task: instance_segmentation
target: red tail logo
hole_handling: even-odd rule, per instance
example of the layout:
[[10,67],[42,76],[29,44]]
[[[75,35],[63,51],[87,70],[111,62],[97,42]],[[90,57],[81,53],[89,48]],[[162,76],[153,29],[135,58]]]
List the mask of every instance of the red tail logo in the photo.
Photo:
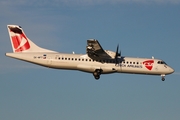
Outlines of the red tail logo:
[[148,61],[144,61],[143,63],[148,70],[151,70],[153,67],[154,60],[146,60]]
[[20,52],[26,50],[28,50],[30,47],[30,45],[27,38],[22,31],[22,30],[16,27],[17,28],[10,28],[11,32],[14,32],[15,34],[15,36],[11,36],[14,49],[15,49],[15,52]]

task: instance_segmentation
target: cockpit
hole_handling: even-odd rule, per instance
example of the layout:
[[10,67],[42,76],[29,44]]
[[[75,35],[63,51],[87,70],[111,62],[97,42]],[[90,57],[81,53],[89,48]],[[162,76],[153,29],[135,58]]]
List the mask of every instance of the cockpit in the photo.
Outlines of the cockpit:
[[163,64],[168,65],[163,61],[159,61],[156,63],[161,64]]

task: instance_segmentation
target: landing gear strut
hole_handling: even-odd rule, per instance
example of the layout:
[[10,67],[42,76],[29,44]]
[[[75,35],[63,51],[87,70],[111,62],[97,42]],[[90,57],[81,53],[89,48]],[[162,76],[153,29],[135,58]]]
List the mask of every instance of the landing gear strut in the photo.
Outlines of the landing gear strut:
[[161,75],[162,78],[160,79],[163,81],[165,81],[165,75]]
[[97,81],[99,79],[102,71],[101,69],[96,69],[93,74],[94,77]]

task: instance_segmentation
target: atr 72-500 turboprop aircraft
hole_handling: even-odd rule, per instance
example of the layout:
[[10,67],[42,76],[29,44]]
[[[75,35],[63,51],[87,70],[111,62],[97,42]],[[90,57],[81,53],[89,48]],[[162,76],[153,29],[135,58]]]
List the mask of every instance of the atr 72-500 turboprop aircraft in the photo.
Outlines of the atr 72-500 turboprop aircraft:
[[103,49],[97,40],[93,39],[91,39],[87,40],[86,54],[82,55],[83,54],[71,54],[61,53],[54,51],[42,48],[33,43],[30,39],[28,39],[23,30],[20,26],[16,25],[9,25],[7,26],[12,46],[13,52],[14,53],[6,53],[6,57],[7,56],[32,63],[47,67],[58,69],[75,70],[77,70],[85,72],[92,73],[94,77],[98,80],[99,79],[101,74],[117,73],[144,74],[153,75],[157,75],[161,76],[163,82],[165,79],[165,75],[170,74],[174,72],[174,70],[163,61],[159,59],[149,58],[137,58],[121,56],[121,52],[118,52],[119,46],[117,46],[117,48],[116,52],[114,52],[107,50],[103,50]]

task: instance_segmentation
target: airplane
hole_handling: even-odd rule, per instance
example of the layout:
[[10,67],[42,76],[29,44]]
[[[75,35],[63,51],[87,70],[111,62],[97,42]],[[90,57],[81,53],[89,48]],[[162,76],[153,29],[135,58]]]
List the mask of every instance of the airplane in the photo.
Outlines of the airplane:
[[119,44],[117,47],[115,52],[108,50],[104,50],[96,39],[91,39],[87,40],[86,53],[87,54],[78,54],[60,53],[55,51],[42,48],[38,46],[29,39],[25,34],[21,26],[15,25],[7,25],[7,27],[13,51],[13,53],[6,53],[6,56],[17,59],[32,63],[46,67],[57,69],[73,70],[77,70],[85,72],[92,73],[95,79],[97,80],[99,79],[101,74],[120,73],[138,74],[151,75],[157,75],[161,76],[161,80],[163,81],[165,80],[165,76],[174,72],[174,69],[167,65],[163,60],[153,58],[137,58],[131,57],[121,56],[121,52],[119,52]]

